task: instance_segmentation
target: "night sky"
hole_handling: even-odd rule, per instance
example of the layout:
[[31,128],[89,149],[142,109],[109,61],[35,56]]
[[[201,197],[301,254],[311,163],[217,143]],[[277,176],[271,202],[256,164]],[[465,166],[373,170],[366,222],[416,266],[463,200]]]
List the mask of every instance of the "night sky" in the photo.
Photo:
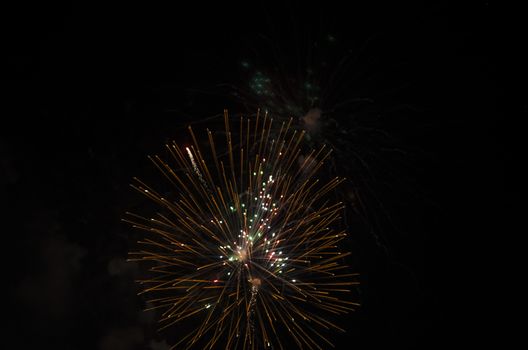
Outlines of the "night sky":
[[[206,119],[219,114],[227,107],[232,113],[245,113],[258,106],[258,99],[232,97],[230,87],[250,90],[251,70],[243,70],[245,63],[269,69],[283,59],[286,67],[295,67],[296,54],[323,37],[337,43],[328,53],[330,65],[351,52],[357,59],[341,73],[347,83],[329,88],[331,99],[362,97],[371,98],[376,124],[394,140],[388,147],[399,149],[397,162],[389,151],[381,157],[389,162],[388,169],[373,163],[375,189],[384,210],[376,206],[371,230],[350,224],[353,269],[361,274],[361,309],[341,319],[348,332],[335,335],[336,349],[428,348],[467,345],[483,340],[478,328],[484,322],[480,301],[493,294],[490,285],[483,286],[486,254],[479,243],[498,233],[503,155],[499,137],[503,129],[496,116],[495,68],[489,56],[492,35],[489,26],[489,6],[484,0],[466,8],[447,6],[386,5],[379,2],[295,2],[192,3],[173,1],[171,5],[138,4],[94,1],[85,4],[64,2],[12,5],[6,16],[3,44],[7,76],[3,76],[3,125],[0,129],[0,199],[5,218],[2,222],[4,306],[10,311],[3,316],[8,325],[7,339],[20,349],[44,346],[55,349],[168,349],[167,343],[185,328],[156,333],[154,313],[142,312],[145,303],[134,280],[141,273],[137,265],[124,262],[138,235],[120,221],[125,211],[141,207],[144,200],[128,186],[133,176],[156,180],[147,155],[161,153],[165,142],[183,137],[187,124],[196,123],[198,129],[208,126]],[[282,53],[272,58],[270,47],[279,47]],[[344,176],[353,177],[354,170],[344,167]],[[382,153],[386,144],[375,149]]]

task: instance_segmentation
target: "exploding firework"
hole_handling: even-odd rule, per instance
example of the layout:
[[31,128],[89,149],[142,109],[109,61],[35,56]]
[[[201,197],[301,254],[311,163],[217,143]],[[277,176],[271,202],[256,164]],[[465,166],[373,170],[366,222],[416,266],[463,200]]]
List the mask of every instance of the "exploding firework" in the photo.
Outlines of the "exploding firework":
[[[291,120],[275,127],[270,117],[257,115],[254,121],[242,117],[233,129],[225,111],[225,134],[208,132],[207,152],[189,126],[192,143],[188,145],[167,144],[171,162],[156,156],[150,158],[174,189],[170,194],[161,193],[136,178],[132,186],[158,205],[158,213],[152,217],[128,213],[125,221],[146,232],[138,251],[130,253],[130,260],[150,263],[150,277],[140,281],[152,307],[161,310],[160,328],[164,329],[184,323],[193,325],[191,331],[180,337],[174,348],[214,348],[237,349],[283,348],[292,341],[300,348],[322,349],[332,343],[328,335],[332,330],[344,330],[336,324],[335,318],[356,308],[358,304],[352,300],[351,287],[357,284],[355,276],[343,262],[349,253],[340,251],[339,244],[348,234],[340,227],[342,203],[332,201],[329,195],[345,179],[337,178],[322,182],[315,176],[331,152],[325,147],[307,152],[302,149],[304,133],[291,128]],[[218,143],[219,134],[224,141]]]

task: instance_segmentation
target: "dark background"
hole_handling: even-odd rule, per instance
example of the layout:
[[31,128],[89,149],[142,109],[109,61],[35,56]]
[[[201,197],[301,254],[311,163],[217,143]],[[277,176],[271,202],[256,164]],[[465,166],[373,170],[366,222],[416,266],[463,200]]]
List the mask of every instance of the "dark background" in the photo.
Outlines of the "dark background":
[[[259,33],[269,34],[284,46],[306,44],[281,42],[281,33],[295,26],[306,29],[319,22],[345,44],[375,38],[364,57],[377,61],[367,69],[393,80],[397,90],[382,90],[388,105],[411,104],[409,117],[387,122],[387,128],[396,135],[402,148],[413,150],[413,181],[404,191],[420,193],[399,205],[398,190],[385,192],[396,226],[384,230],[390,244],[382,247],[369,235],[354,238],[361,278],[362,308],[345,319],[347,334],[336,335],[337,349],[422,348],[468,345],[487,340],[481,334],[494,292],[487,275],[493,254],[483,250],[484,242],[500,234],[503,150],[499,139],[504,129],[495,114],[497,93],[489,51],[494,40],[489,25],[489,5],[482,1],[466,7],[449,5],[419,6],[408,4],[304,2],[217,4],[175,2],[171,5],[133,4],[127,2],[18,4],[4,11],[2,42],[7,63],[3,82],[2,125],[0,133],[0,200],[5,218],[2,222],[3,289],[7,292],[8,341],[14,341],[17,349],[44,346],[59,349],[165,349],[164,336],[154,333],[153,314],[141,312],[144,301],[136,295],[137,267],[123,262],[131,245],[129,228],[120,222],[123,212],[141,201],[128,187],[131,177],[146,175],[150,168],[145,155],[159,152],[164,142],[178,137],[187,123],[220,113],[224,108],[237,109],[240,104],[213,91],[217,83],[241,84],[238,63]],[[368,92],[376,96],[381,93],[373,85]]]

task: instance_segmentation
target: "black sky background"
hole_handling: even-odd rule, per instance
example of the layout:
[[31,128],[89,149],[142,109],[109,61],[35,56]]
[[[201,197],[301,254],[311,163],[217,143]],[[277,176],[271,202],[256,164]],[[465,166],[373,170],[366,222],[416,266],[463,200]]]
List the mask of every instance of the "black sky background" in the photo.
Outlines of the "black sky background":
[[[8,292],[7,305],[8,339],[23,348],[45,345],[57,349],[164,349],[165,334],[154,333],[152,314],[141,312],[144,301],[136,295],[138,288],[133,281],[139,273],[136,266],[123,263],[132,242],[130,229],[120,222],[123,212],[141,202],[128,186],[132,176],[148,176],[150,168],[145,155],[159,153],[164,142],[179,137],[188,122],[242,106],[218,94],[199,94],[222,82],[240,83],[238,62],[257,34],[275,35],[291,28],[292,21],[304,29],[321,19],[329,31],[346,43],[376,38],[366,56],[380,58],[373,67],[401,87],[382,99],[390,105],[413,105],[412,113],[386,125],[398,138],[403,148],[414,150],[413,171],[416,181],[408,190],[421,194],[393,207],[398,228],[391,233],[389,253],[367,235],[354,239],[362,285],[362,309],[344,319],[348,333],[336,335],[337,349],[427,348],[468,345],[485,340],[481,334],[486,322],[481,301],[492,295],[491,286],[483,287],[486,266],[483,244],[500,231],[502,175],[500,135],[504,129],[494,112],[496,105],[495,69],[490,57],[489,5],[484,1],[470,6],[394,4],[347,2],[313,2],[218,4],[175,2],[170,5],[122,2],[58,3],[51,4],[13,5],[4,14],[3,48],[7,59],[2,109],[4,122],[0,134],[0,204],[5,208],[3,226],[4,289]],[[398,189],[387,194],[386,202],[399,204]],[[380,93],[373,87],[368,91],[374,95]]]

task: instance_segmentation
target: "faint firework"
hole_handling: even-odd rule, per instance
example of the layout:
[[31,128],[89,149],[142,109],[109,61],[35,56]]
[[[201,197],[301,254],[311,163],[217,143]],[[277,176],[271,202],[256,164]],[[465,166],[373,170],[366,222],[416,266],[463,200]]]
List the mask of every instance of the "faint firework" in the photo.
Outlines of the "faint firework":
[[[373,35],[365,37],[344,36],[330,30],[333,26],[329,23],[311,28],[312,22],[303,23],[285,24],[260,36],[260,41],[252,39],[242,59],[238,61],[240,80],[219,85],[226,95],[250,111],[258,107],[278,116],[277,121],[293,119],[292,128],[306,133],[303,143],[306,148],[318,148],[324,145],[329,146],[333,151],[332,157],[328,159],[328,166],[323,169],[325,176],[346,175],[350,180],[336,196],[351,209],[346,216],[351,223],[361,221],[382,249],[389,250],[392,239],[386,230],[393,234],[401,229],[392,219],[393,211],[416,196],[421,196],[416,186],[414,163],[418,153],[402,142],[400,125],[406,125],[416,112],[415,106],[394,97],[409,85],[406,77],[396,77],[394,69],[401,70],[401,65],[394,56],[379,57],[376,46],[384,39]],[[387,192],[398,192],[399,203],[389,203]]]

